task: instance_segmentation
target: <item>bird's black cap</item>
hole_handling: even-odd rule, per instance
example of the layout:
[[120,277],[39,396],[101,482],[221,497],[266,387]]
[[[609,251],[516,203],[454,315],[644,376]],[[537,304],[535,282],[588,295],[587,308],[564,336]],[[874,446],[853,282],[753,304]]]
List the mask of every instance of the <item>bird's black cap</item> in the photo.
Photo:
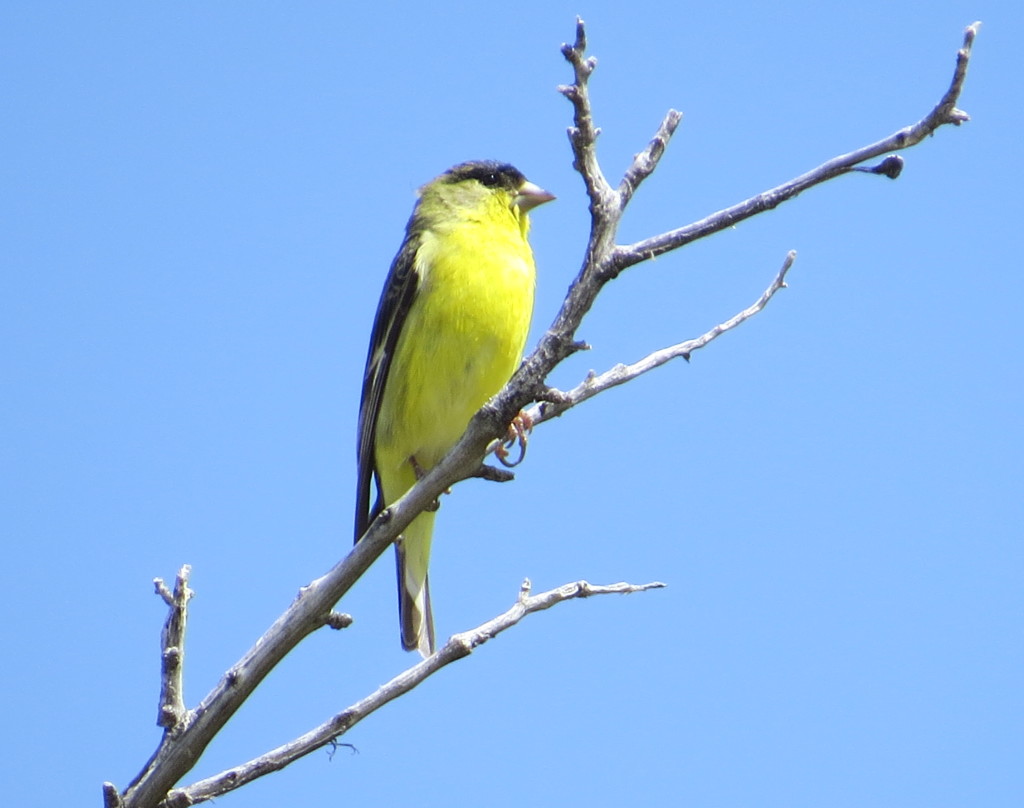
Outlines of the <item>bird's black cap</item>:
[[525,176],[511,164],[490,160],[470,161],[456,165],[442,175],[443,180],[450,183],[456,183],[468,180],[476,180],[487,187],[502,188],[512,192],[517,192],[526,180]]

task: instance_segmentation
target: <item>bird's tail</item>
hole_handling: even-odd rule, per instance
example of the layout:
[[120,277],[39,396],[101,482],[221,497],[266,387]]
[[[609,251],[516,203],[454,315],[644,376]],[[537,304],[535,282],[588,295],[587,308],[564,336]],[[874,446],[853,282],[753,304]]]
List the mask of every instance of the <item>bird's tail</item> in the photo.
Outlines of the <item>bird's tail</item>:
[[428,566],[435,513],[427,511],[417,516],[404,532],[402,538],[395,544],[397,566],[399,607],[402,647],[408,651],[415,649],[425,658],[435,651],[435,642],[433,620],[429,592]]

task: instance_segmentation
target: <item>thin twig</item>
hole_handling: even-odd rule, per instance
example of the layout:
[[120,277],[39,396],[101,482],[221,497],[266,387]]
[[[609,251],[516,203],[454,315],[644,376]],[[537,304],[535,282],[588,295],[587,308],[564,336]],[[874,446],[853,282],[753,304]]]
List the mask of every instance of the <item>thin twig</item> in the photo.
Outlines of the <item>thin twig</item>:
[[559,603],[574,599],[607,594],[627,594],[665,587],[664,583],[593,585],[585,581],[574,582],[536,595],[530,595],[531,584],[527,579],[521,587],[516,603],[507,611],[476,628],[453,636],[432,655],[398,675],[369,695],[298,738],[245,763],[185,787],[172,790],[160,808],[183,808],[224,794],[262,776],[281,769],[298,759],[318,749],[331,744],[362,720],[391,701],[405,694],[446,666],[469,655],[476,648],[521,621],[526,615],[551,608]]
[[[816,185],[855,170],[857,165],[889,152],[903,150],[920,143],[943,125],[958,126],[969,120],[968,114],[956,108],[966,75],[972,47],[980,24],[976,22],[966,29],[962,48],[958,51],[956,65],[950,86],[932,110],[916,124],[902,128],[884,139],[834,158],[787,182],[693,223],[629,245],[617,246],[611,259],[615,274],[630,266],[658,256],[715,233],[729,228],[750,217],[771,209]],[[894,175],[886,170],[874,173]]]
[[186,714],[184,703],[183,684],[185,637],[187,625],[188,603],[194,593],[188,586],[191,568],[188,564],[182,566],[177,575],[173,592],[169,590],[162,579],[154,579],[155,590],[170,608],[161,633],[161,684],[157,724],[169,730],[177,726]]
[[584,21],[577,16],[575,43],[562,45],[562,54],[573,67],[575,80],[573,84],[559,86],[559,91],[569,99],[574,109],[574,126],[567,130],[575,158],[574,167],[584,178],[591,201],[592,212],[608,203],[612,196],[612,189],[604,177],[596,156],[596,141],[601,131],[594,124],[589,97],[588,80],[598,63],[595,58],[586,56],[587,41]]
[[646,148],[635,156],[634,161],[626,172],[619,186],[618,191],[623,208],[629,202],[634,192],[645,179],[651,175],[656,168],[667,146],[668,142],[674,133],[682,119],[682,113],[670,108],[658,130]]
[[575,388],[565,392],[552,389],[546,400],[532,406],[526,411],[535,425],[559,416],[567,410],[606,390],[630,381],[676,358],[682,358],[689,361],[691,354],[763,310],[777,291],[786,287],[785,278],[796,257],[796,251],[790,251],[771,284],[753,304],[726,321],[717,325],[700,336],[653,352],[631,364],[618,364],[601,374],[591,374]]

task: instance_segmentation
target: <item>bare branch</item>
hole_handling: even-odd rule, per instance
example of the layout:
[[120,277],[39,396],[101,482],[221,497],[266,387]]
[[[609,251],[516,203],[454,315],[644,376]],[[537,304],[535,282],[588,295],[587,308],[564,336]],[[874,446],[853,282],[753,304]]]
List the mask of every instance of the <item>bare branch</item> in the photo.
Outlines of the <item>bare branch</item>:
[[562,85],[557,89],[572,102],[574,109],[574,127],[569,128],[568,133],[574,156],[574,167],[584,178],[591,201],[591,209],[603,207],[613,199],[613,191],[602,174],[596,155],[596,140],[601,131],[594,126],[588,91],[588,81],[597,64],[597,59],[585,55],[587,45],[584,21],[577,16],[576,36],[574,45],[564,44],[562,48],[563,57],[573,66],[575,81],[572,85]]
[[183,692],[184,646],[187,623],[188,603],[194,593],[188,586],[191,569],[189,565],[183,565],[177,574],[173,593],[169,590],[162,579],[154,579],[156,591],[169,607],[169,612],[161,633],[161,686],[157,724],[167,729],[177,726],[186,714]]
[[[902,128],[888,137],[844,155],[839,156],[796,178],[691,224],[629,245],[616,247],[612,261],[616,272],[733,226],[739,222],[773,208],[816,185],[855,170],[857,165],[889,152],[907,149],[919,143],[943,125],[958,125],[970,119],[967,114],[956,108],[966,75],[973,44],[980,22],[966,28],[963,46],[958,52],[956,66],[951,84],[937,105],[918,123]],[[871,172],[885,174],[893,178],[899,174],[899,169],[892,173],[893,163],[882,162],[885,170]]]
[[731,330],[763,310],[777,291],[786,287],[785,278],[796,257],[796,251],[790,251],[783,264],[770,285],[752,305],[698,337],[655,351],[638,361],[629,365],[619,364],[599,375],[591,374],[575,388],[566,392],[551,390],[552,395],[546,400],[532,406],[527,412],[535,424],[557,417],[572,407],[606,390],[630,381],[672,360],[680,357],[688,361],[693,352],[703,347],[726,332]]
[[[615,234],[624,209],[637,185],[652,171],[679,121],[671,111],[650,144],[634,161],[616,191],[610,187],[601,172],[594,147],[599,131],[594,125],[587,85],[597,61],[585,56],[586,39],[583,21],[578,19],[575,44],[562,49],[574,72],[575,84],[562,90],[574,106],[574,127],[569,131],[576,165],[584,179],[591,202],[592,228],[582,265],[557,316],[536,350],[527,358],[506,387],[476,414],[456,447],[401,498],[379,514],[355,548],[329,572],[302,589],[292,604],[193,710],[184,712],[165,733],[157,750],[123,795],[124,808],[153,808],[199,759],[208,744],[275,665],[305,637],[323,626],[337,623],[331,609],[419,512],[431,508],[441,493],[462,479],[478,474],[489,443],[506,435],[514,416],[533,401],[561,402],[570,396],[548,388],[544,381],[557,364],[585,346],[574,338],[579,325],[605,284],[625,268],[678,247],[775,206],[814,185],[854,169],[859,164],[885,152],[912,146],[944,123],[961,124],[968,116],[956,108],[977,26],[969,28],[959,55],[954,80],[940,102],[922,121],[885,140],[834,159],[803,176],[703,220],[629,246],[615,246]],[[182,708],[180,695],[161,699],[161,705],[170,705],[169,717]],[[883,161],[877,172],[892,176],[898,164]],[[168,659],[168,666],[181,660]]]
[[656,168],[667,146],[669,140],[682,120],[682,113],[670,108],[656,133],[646,148],[634,157],[634,161],[626,172],[619,186],[618,191],[623,207],[627,204],[638,187]]
[[941,125],[947,123],[959,126],[960,124],[969,120],[969,115],[956,107],[965,79],[974,41],[981,26],[981,21],[976,21],[965,29],[962,47],[958,52],[954,76],[949,88],[932,113],[916,126],[912,136],[916,138],[912,143],[917,143]]
[[[597,161],[592,142],[586,141],[587,128],[579,122],[593,120],[586,86],[597,63],[584,57],[585,39],[582,20],[578,20],[576,44],[562,49],[574,69],[576,81],[572,88],[559,88],[573,102],[579,136],[572,137],[577,170],[581,172],[591,197],[592,228],[582,268],[571,286],[561,309],[535,351],[528,356],[511,381],[471,422],[465,441],[487,431],[491,439],[499,438],[514,415],[533,402],[542,402],[558,395],[543,383],[555,366],[580,348],[574,334],[605,284],[624,269],[731,226],[744,219],[773,208],[813,186],[851,171],[865,171],[859,164],[890,151],[909,148],[945,124],[959,125],[968,117],[955,107],[963,86],[978,22],[966,29],[963,47],[959,50],[953,80],[940,101],[924,119],[883,140],[831,160],[804,175],[694,223],[626,246],[614,246],[615,234],[631,189],[644,177],[645,153],[640,155],[624,178],[619,191],[606,192],[602,190],[603,174],[589,167]],[[895,178],[902,168],[902,158],[892,155],[868,171]],[[674,132],[672,111],[648,152],[652,160],[660,153],[659,136]],[[452,452],[461,452],[461,442]]]
[[467,656],[476,648],[519,622],[528,614],[548,609],[557,604],[568,600],[606,594],[627,594],[665,587],[664,583],[656,582],[639,585],[620,583],[601,586],[582,581],[572,583],[535,595],[530,595],[531,584],[527,579],[522,585],[516,603],[504,613],[476,628],[453,636],[431,656],[403,672],[366,697],[300,737],[257,758],[181,789],[174,789],[162,804],[162,808],[182,808],[222,795],[264,775],[281,769],[303,756],[332,743],[365,718],[391,701],[403,695],[449,664]]
[[408,494],[378,517],[362,539],[347,556],[326,574],[302,589],[295,600],[243,657],[221,679],[196,708],[187,712],[171,731],[165,731],[157,750],[124,792],[123,803],[126,808],[148,808],[161,802],[170,790],[193,766],[210,742],[276,664],[303,639],[315,630],[337,621],[332,615],[332,608],[418,513],[430,506],[445,486],[428,496],[428,486],[417,484]]

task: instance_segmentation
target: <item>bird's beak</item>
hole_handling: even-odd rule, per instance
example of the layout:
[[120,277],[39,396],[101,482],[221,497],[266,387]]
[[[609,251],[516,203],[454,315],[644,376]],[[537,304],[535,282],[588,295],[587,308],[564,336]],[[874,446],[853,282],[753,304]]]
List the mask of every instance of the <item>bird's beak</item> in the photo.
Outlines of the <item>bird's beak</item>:
[[513,205],[517,207],[522,212],[526,212],[540,205],[557,198],[553,195],[532,182],[526,181],[520,187],[513,201]]

